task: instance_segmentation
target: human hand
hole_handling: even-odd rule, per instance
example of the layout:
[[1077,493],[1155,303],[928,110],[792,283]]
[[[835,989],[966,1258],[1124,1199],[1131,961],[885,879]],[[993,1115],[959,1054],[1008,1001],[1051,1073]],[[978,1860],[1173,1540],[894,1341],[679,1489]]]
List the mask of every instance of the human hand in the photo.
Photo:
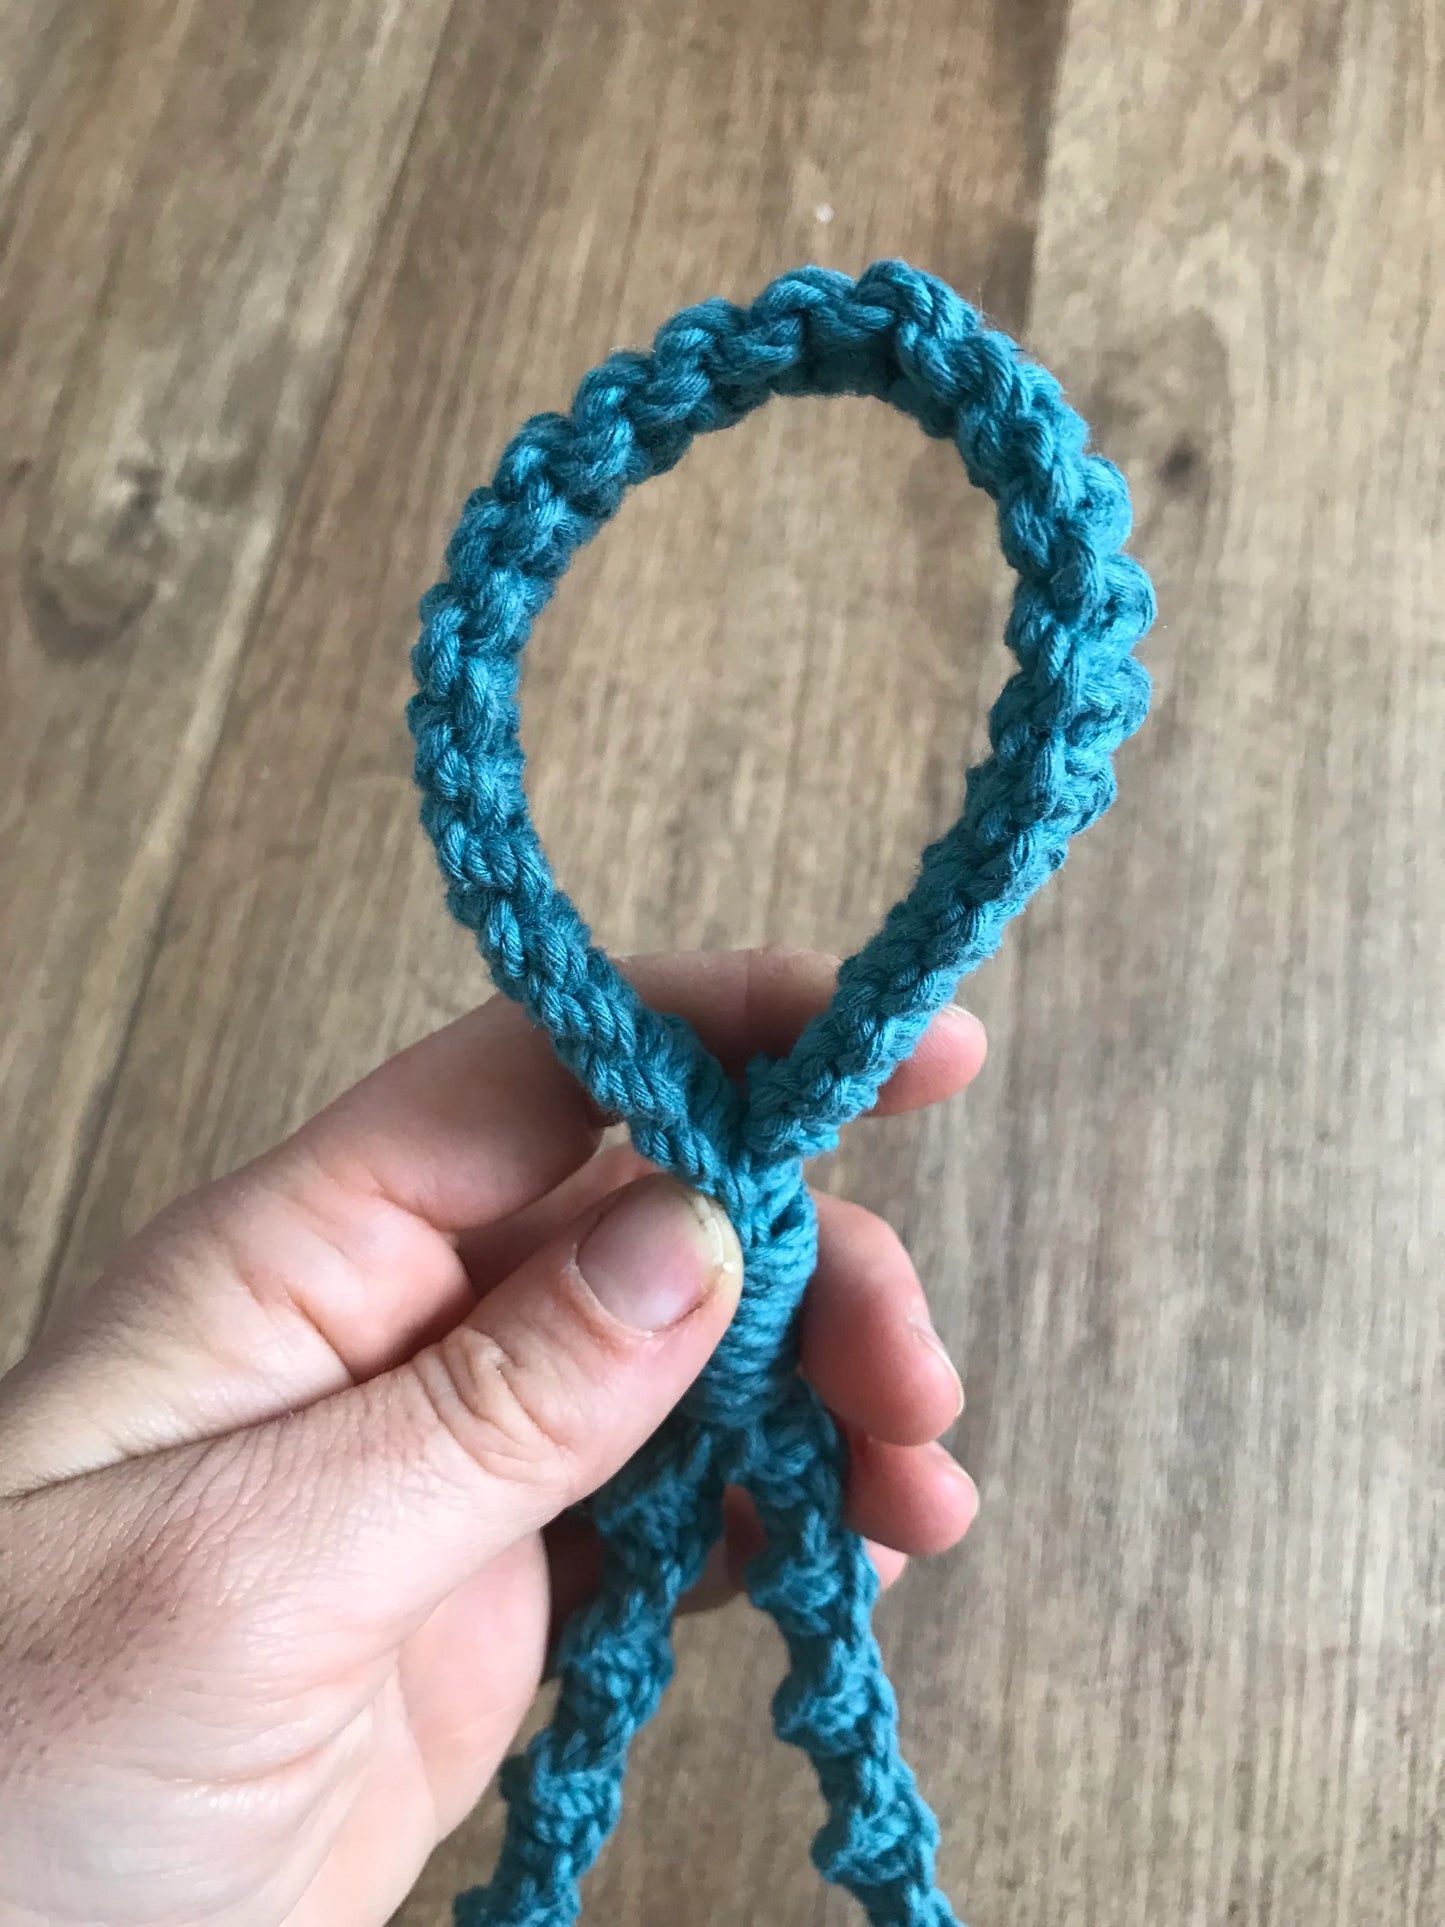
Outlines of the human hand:
[[[542,1677],[551,1628],[589,1593],[598,1551],[587,1526],[565,1511],[612,1475],[674,1406],[724,1333],[741,1286],[738,1247],[724,1216],[620,1147],[598,1150],[604,1122],[515,1008],[498,999],[393,1059],[270,1154],[166,1210],[0,1386],[0,1915],[2,1927],[356,1927],[387,1920],[438,1840],[470,1810],[508,1748]],[[820,1259],[803,1311],[802,1367],[849,1437],[849,1512],[889,1583],[910,1553],[937,1552],[962,1536],[977,1506],[972,1484],[934,1440],[956,1417],[963,1395],[930,1327],[918,1278],[892,1231],[857,1205],[819,1197]],[[785,1048],[831,992],[835,964],[812,953],[760,952],[647,960],[629,973],[650,1003],[686,1015],[729,1069]],[[931,1105],[968,1084],[984,1057],[977,1020],[946,1009],[881,1095],[880,1112]],[[761,1534],[740,1498],[693,1605],[728,1598]]]

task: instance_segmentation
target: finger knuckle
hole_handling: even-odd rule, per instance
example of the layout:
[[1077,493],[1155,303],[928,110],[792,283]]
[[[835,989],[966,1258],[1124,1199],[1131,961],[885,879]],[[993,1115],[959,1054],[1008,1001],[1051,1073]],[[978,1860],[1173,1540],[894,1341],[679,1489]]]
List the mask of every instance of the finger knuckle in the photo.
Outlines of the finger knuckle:
[[576,1443],[564,1403],[516,1351],[492,1333],[464,1325],[453,1330],[416,1359],[417,1374],[432,1418],[445,1438],[460,1449],[471,1468],[510,1484],[552,1484],[576,1456]]
[[911,1274],[913,1267],[908,1249],[897,1230],[880,1215],[850,1200],[829,1197],[820,1218],[820,1244],[827,1259],[834,1264],[849,1263],[871,1280]]

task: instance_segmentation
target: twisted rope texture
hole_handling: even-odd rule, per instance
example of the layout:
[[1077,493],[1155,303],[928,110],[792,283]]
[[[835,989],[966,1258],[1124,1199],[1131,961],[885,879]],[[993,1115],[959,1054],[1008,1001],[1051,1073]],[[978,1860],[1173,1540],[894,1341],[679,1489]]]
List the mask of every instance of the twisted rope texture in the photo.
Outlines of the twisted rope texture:
[[[739,1232],[746,1263],[743,1301],[727,1337],[680,1410],[593,1505],[605,1546],[601,1591],[563,1634],[555,1720],[502,1774],[509,1822],[493,1881],[457,1900],[457,1927],[568,1927],[580,1910],[578,1883],[616,1821],[630,1739],[655,1709],[671,1671],[671,1616],[719,1533],[724,1485],[749,1489],[769,1535],[747,1587],[784,1633],[790,1670],[774,1701],[775,1729],[813,1759],[828,1814],[813,1851],[821,1873],[855,1893],[875,1927],[944,1927],[956,1918],[933,1882],[937,1827],[898,1751],[895,1704],[869,1624],[876,1583],[865,1551],[843,1522],[843,1455],[832,1423],[796,1373],[795,1312],[814,1265],[817,1232],[802,1161],[834,1146],[841,1125],[865,1110],[961,979],[995,950],[1004,926],[1064,858],[1068,840],[1114,800],[1111,754],[1144,718],[1149,679],[1130,653],[1153,619],[1153,593],[1144,571],[1120,550],[1131,525],[1127,491],[1051,378],[940,281],[898,262],[878,262],[858,279],[811,267],[777,279],[746,309],[717,299],[679,313],[658,332],[651,353],[615,353],[583,379],[570,414],[534,416],[506,448],[491,485],[471,495],[447,554],[448,578],[424,597],[410,716],[424,824],[437,849],[452,913],[475,934],[499,986],[524,1006],[602,1109],[622,1115],[646,1157],[723,1202]],[[613,515],[629,487],[672,467],[697,435],[736,423],[772,394],[879,397],[958,447],[970,480],[995,499],[1003,554],[1018,577],[1006,638],[1019,666],[990,714],[991,755],[969,775],[959,822],[924,853],[916,882],[869,943],[841,968],[835,998],[782,1060],[757,1059],[740,1087],[686,1025],[643,1006],[554,881],[525,802],[517,701],[520,650],[573,553]]]

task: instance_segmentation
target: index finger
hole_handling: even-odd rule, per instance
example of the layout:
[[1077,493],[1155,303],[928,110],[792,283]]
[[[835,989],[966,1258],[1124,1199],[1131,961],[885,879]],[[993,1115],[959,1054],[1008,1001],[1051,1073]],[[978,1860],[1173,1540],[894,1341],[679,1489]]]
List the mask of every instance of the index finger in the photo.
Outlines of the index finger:
[[[453,1237],[521,1210],[558,1185],[594,1153],[605,1122],[581,1087],[557,1062],[548,1039],[514,1005],[499,996],[397,1055],[304,1126],[292,1144],[347,1187],[387,1198]],[[838,960],[812,951],[759,950],[638,957],[623,967],[642,995],[656,1008],[685,1017],[729,1071],[739,1075],[752,1055],[783,1052],[832,994]],[[960,1090],[978,1072],[985,1050],[982,1026],[966,1012],[950,1006],[936,1016],[914,1054],[882,1089],[878,1113],[917,1109]]]

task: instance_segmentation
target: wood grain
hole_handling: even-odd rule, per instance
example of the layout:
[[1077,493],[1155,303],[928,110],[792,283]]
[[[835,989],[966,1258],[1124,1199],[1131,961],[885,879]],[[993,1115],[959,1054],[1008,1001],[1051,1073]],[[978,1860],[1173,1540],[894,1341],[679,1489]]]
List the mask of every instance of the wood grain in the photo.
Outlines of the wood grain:
[[0,411],[5,703],[0,708],[0,765],[5,771],[0,889],[12,933],[0,955],[0,1108],[8,1147],[0,1206],[6,1272],[16,1279],[0,1313],[0,1364],[22,1343],[87,1158],[244,638],[348,320],[351,295],[403,153],[446,0],[398,11],[346,0],[299,8],[145,3],[103,15],[78,6],[5,15],[22,61],[6,114],[0,331],[8,375]]
[[[373,193],[310,228],[351,263],[309,313],[336,366],[316,437],[284,441],[286,481],[255,485],[282,540],[263,600],[229,508],[155,645],[149,684],[179,649],[191,693],[145,726],[149,776],[120,793],[137,813],[188,727],[216,744],[166,790],[166,901],[148,969],[112,972],[109,1085],[75,1016],[119,903],[73,810],[15,863],[31,923],[67,959],[54,1026],[24,1040],[27,1088],[69,1090],[19,1141],[57,1294],[73,1292],[163,1199],[261,1147],[387,1051],[475,1000],[481,969],[445,917],[414,813],[401,715],[413,614],[461,500],[524,412],[558,404],[596,357],[703,293],[748,294],[783,264],[900,252],[952,278],[1058,370],[1135,487],[1141,550],[1161,588],[1155,716],[1122,760],[1120,802],[966,993],[991,1027],[991,1066],[965,1107],[857,1130],[832,1176],[906,1233],[968,1384],[959,1444],[985,1502],[965,1553],[911,1576],[879,1616],[913,1762],[944,1817],[946,1883],[974,1926],[1434,1927],[1442,1892],[1441,1363],[1445,649],[1441,649],[1445,48],[1433,0],[1293,0],[1243,13],[1160,0],[1074,0],[1070,10],[918,0],[549,3],[455,10],[362,285],[389,136],[339,109],[300,170],[372,169]],[[879,410],[782,405],[694,454],[582,556],[531,646],[523,717],[537,818],[563,878],[610,946],[859,941],[953,809],[1005,662],[997,638],[1006,584],[988,517],[949,456]],[[638,1749],[623,1827],[589,1886],[589,1918],[663,1927],[854,1919],[806,1862],[817,1806],[805,1769],[766,1737],[777,1641],[736,1611],[681,1632],[679,1678]],[[215,427],[207,365],[241,366],[220,305],[100,335],[65,415],[76,448],[117,447],[116,358],[168,328],[191,381],[155,435],[168,477]],[[487,1865],[497,1819],[490,1805],[439,1853],[397,1923],[441,1927],[453,1888]],[[69,782],[39,676],[19,690],[28,784]],[[81,1088],[105,1094],[72,1213],[54,1174]],[[26,512],[48,555],[74,556],[75,495],[49,481]],[[48,933],[55,864],[74,863],[90,897]],[[84,712],[93,733],[131,685],[118,674]],[[359,8],[327,32],[374,39],[385,16]],[[254,248],[282,248],[252,181]],[[74,241],[84,263],[120,216],[106,214]],[[0,317],[28,311],[8,264]],[[162,113],[136,153],[180,140]],[[68,192],[100,201],[92,159]],[[184,150],[220,172],[203,128]]]

